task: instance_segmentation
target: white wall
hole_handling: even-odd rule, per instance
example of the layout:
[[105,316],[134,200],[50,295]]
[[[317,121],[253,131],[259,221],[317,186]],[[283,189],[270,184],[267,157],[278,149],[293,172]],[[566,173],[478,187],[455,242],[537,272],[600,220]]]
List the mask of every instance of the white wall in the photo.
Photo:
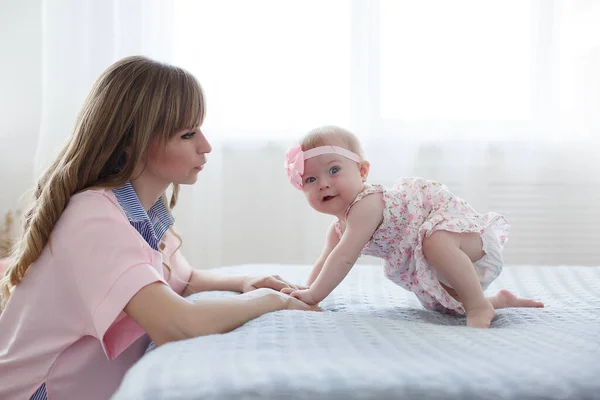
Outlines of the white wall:
[[33,184],[33,160],[17,156],[17,150],[25,147],[31,150],[32,159],[35,153],[41,115],[41,56],[42,32],[41,8],[42,0],[0,0],[0,205],[0,214],[17,207],[19,199]]

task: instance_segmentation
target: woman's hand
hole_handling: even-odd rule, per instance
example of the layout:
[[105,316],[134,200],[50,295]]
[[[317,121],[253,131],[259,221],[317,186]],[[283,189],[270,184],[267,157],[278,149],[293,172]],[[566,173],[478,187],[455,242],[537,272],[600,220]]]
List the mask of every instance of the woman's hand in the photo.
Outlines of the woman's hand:
[[278,275],[273,275],[269,276],[258,277],[254,276],[248,276],[242,277],[242,293],[244,293],[261,288],[267,288],[275,290],[280,291],[285,288],[293,290],[305,289],[305,286],[295,285],[283,279]]
[[283,293],[266,288],[260,288],[243,295],[249,298],[274,297],[273,298],[274,301],[281,302],[281,309],[295,310],[310,311],[322,311],[322,309],[316,305],[310,305],[296,298]]

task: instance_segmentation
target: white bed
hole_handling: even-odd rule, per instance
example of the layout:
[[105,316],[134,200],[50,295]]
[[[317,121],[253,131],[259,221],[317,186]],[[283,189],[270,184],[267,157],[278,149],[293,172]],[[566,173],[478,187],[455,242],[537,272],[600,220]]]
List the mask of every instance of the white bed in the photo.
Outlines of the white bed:
[[[227,334],[202,337],[168,344],[149,351],[127,374],[113,400],[138,399],[344,399],[568,399],[600,399],[600,267],[539,267],[523,266],[507,267],[488,292],[506,287],[520,295],[542,300],[547,306],[543,309],[500,309],[489,330],[467,329],[463,319],[424,310],[414,296],[385,279],[379,266],[357,265],[343,283],[321,304],[327,311],[322,313],[283,311],[267,314]],[[309,266],[275,265],[244,265],[220,269],[223,273],[262,274],[277,273],[293,281],[303,282],[309,271]],[[210,292],[195,296],[230,296],[234,293]]]

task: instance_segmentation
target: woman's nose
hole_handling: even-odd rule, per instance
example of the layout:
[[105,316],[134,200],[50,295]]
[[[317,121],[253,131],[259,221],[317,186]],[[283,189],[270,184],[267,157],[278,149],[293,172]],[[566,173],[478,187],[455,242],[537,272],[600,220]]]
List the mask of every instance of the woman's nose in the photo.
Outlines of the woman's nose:
[[209,153],[213,150],[210,144],[203,133],[204,132],[200,132],[198,146],[198,153]]

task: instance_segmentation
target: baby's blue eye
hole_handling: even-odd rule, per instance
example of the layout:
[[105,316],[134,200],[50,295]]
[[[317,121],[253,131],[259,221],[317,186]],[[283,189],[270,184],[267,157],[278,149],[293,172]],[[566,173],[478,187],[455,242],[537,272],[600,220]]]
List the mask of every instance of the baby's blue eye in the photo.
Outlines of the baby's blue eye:
[[335,174],[339,172],[340,168],[336,167],[332,167],[330,170],[330,174]]
[[311,183],[316,181],[317,180],[313,177],[310,177],[306,179],[305,182],[307,183]]

